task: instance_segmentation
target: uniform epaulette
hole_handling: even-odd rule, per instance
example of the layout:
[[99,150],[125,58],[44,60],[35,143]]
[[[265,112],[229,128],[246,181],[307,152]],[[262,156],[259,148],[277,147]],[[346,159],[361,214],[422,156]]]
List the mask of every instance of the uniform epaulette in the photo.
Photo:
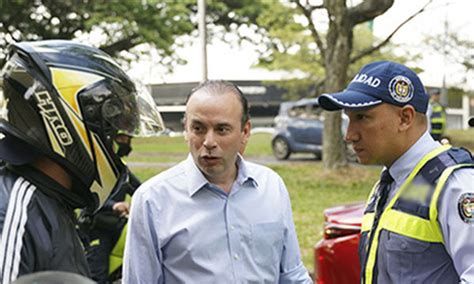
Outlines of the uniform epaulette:
[[449,167],[457,164],[472,163],[474,162],[472,157],[469,151],[463,148],[455,148],[453,147],[447,151],[442,153],[429,161],[425,165],[420,171],[421,175],[425,178],[427,182],[434,185],[444,170]]

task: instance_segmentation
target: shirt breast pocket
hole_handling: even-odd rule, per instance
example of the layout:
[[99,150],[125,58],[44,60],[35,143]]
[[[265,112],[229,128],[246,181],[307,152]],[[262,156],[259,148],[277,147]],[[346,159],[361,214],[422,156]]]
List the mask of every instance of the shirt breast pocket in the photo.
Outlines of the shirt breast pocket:
[[282,251],[284,235],[284,225],[280,222],[271,222],[269,223],[263,223],[255,224],[251,226],[252,234],[252,252],[254,260],[257,264],[266,266],[269,265],[279,264]]
[[381,257],[386,259],[386,265],[389,269],[388,273],[395,275],[395,279],[404,279],[402,278],[397,278],[406,275],[414,275],[416,269],[426,261],[423,259],[427,257],[427,252],[430,247],[430,243],[407,237],[392,232],[388,232],[385,236],[385,240],[382,241],[384,247],[385,253],[382,251]]
[[424,251],[428,249],[430,245],[430,243],[414,239],[407,237],[394,233],[388,232],[388,237],[386,243],[385,241],[386,248],[388,251],[396,253],[419,253]]

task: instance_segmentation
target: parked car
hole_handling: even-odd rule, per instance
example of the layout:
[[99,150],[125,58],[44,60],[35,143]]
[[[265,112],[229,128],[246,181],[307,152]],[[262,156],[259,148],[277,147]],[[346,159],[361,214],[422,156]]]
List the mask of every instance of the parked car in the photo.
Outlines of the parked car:
[[325,224],[324,226],[323,239],[317,243],[314,249],[314,282],[318,284],[337,284],[341,283],[348,284],[355,284],[360,283],[360,264],[358,256],[358,245],[360,236],[361,224],[363,213],[365,207],[365,203],[359,203],[348,205],[340,206],[327,209],[324,212]]
[[[279,113],[274,119],[275,125],[275,131],[272,140],[272,147],[274,156],[280,160],[288,159],[292,153],[302,153],[300,152],[313,153],[319,159],[322,154],[322,140],[324,124],[324,117],[322,114],[322,108],[320,108],[317,98],[303,99],[296,101],[283,102],[280,106]],[[342,131],[346,131],[348,124],[348,119],[346,115],[343,115]],[[351,148],[347,147],[350,155],[350,160],[355,160],[355,155]]]

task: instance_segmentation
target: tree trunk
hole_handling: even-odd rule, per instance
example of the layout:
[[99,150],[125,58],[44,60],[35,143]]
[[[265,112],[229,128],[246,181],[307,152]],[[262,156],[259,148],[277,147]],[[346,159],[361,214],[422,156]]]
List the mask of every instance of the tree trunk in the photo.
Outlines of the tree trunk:
[[[347,72],[349,65],[352,48],[352,25],[347,15],[347,8],[345,4],[345,0],[336,0],[334,1],[326,1],[327,8],[332,20],[329,25],[327,36],[327,44],[325,62],[326,75],[325,92],[330,93],[342,91],[347,83]],[[341,111],[335,112],[325,112],[324,130],[323,139],[323,164],[326,169],[337,169],[347,165],[345,146],[341,131]]]

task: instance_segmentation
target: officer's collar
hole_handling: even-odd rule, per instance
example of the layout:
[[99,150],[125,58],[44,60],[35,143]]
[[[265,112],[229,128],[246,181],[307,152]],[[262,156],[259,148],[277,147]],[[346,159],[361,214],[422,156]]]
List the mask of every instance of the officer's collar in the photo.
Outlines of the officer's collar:
[[398,186],[399,186],[405,181],[408,176],[423,157],[433,150],[441,146],[441,144],[435,141],[430,135],[428,131],[426,131],[402,156],[395,161],[389,169],[389,172]]

